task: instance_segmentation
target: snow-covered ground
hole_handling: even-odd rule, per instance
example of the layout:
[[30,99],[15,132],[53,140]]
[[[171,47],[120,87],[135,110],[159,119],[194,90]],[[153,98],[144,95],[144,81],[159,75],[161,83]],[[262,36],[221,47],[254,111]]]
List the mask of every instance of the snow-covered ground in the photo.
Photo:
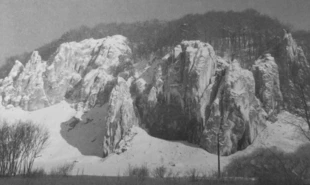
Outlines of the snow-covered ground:
[[[49,130],[50,134],[49,144],[40,157],[36,159],[35,166],[43,166],[47,171],[56,166],[66,163],[75,163],[73,174],[82,173],[86,175],[123,175],[128,168],[128,165],[147,165],[150,169],[163,165],[174,172],[178,172],[183,175],[190,170],[194,168],[204,174],[210,174],[217,170],[217,156],[209,153],[195,145],[180,141],[168,141],[153,137],[149,135],[141,128],[135,127],[131,130],[135,135],[130,143],[131,147],[123,153],[119,154],[113,154],[104,159],[100,157],[101,146],[100,133],[102,130],[102,125],[99,120],[88,123],[80,123],[71,129],[67,124],[68,122],[76,113],[75,109],[71,108],[69,104],[65,102],[61,102],[52,106],[32,112],[27,112],[20,109],[13,108],[8,110],[4,109],[0,110],[0,117],[12,123],[18,120],[30,120],[37,124],[42,124]],[[221,164],[223,169],[227,165],[232,158],[247,154],[259,147],[270,146],[276,146],[288,152],[293,151],[308,140],[300,132],[300,128],[292,124],[306,126],[303,120],[287,112],[281,112],[276,123],[267,123],[266,129],[258,136],[253,145],[249,146],[246,150],[238,152],[228,157],[221,157]],[[94,119],[96,114],[102,114],[103,110],[98,110],[90,113]]]

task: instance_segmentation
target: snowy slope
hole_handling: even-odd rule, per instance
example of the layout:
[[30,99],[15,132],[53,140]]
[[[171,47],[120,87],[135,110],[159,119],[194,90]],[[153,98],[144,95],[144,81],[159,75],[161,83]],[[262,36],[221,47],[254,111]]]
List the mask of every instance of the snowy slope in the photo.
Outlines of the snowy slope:
[[[119,174],[123,175],[129,165],[147,165],[150,169],[163,165],[174,172],[185,175],[190,170],[194,168],[203,174],[210,174],[217,170],[217,155],[211,154],[197,146],[183,141],[168,141],[152,137],[146,133],[143,129],[136,127],[132,128],[133,137],[128,150],[123,153],[117,154],[113,154],[104,159],[100,157],[96,156],[82,154],[78,149],[68,142],[67,136],[79,143],[83,139],[83,145],[87,148],[87,152],[97,154],[99,146],[92,144],[92,140],[96,135],[94,131],[102,128],[90,121],[89,126],[78,125],[68,132],[66,122],[75,115],[76,111],[69,106],[65,101],[50,107],[31,112],[27,112],[19,109],[1,110],[1,118],[11,122],[14,120],[30,120],[35,122],[36,124],[43,125],[49,130],[51,135],[48,146],[36,161],[34,166],[42,166],[47,170],[65,163],[76,163],[72,174],[83,173],[89,175],[110,175],[115,176]],[[297,124],[306,126],[303,120],[287,112],[280,112],[277,123],[266,123],[269,125],[260,134],[253,144],[243,151],[234,154],[228,157],[221,157],[221,164],[223,169],[234,157],[245,155],[257,148],[261,147],[272,146],[278,147],[288,152],[296,150],[299,146],[307,141],[300,132],[299,128],[291,124]],[[92,114],[99,115],[102,111],[97,111]],[[100,133],[96,134],[99,138]]]

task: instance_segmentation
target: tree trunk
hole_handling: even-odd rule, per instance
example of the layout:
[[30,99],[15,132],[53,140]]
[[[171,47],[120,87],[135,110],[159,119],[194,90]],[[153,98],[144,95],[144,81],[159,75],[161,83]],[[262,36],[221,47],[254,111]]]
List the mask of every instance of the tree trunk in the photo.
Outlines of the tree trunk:
[[218,130],[217,137],[217,147],[218,161],[218,179],[222,178],[221,177],[220,162],[220,144],[219,139],[220,133]]
[[306,119],[306,120],[310,131],[310,122],[308,112],[308,109],[309,111],[308,107],[304,91],[304,86],[303,88],[300,84],[299,86],[300,92],[301,93],[301,97],[304,108]]

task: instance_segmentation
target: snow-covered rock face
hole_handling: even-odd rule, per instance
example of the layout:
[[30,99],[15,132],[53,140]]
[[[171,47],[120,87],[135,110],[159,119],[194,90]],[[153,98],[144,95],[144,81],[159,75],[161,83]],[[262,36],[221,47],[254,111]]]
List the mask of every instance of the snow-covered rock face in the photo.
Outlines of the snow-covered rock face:
[[149,81],[144,75],[136,81],[138,87],[137,81],[145,87],[142,93],[137,98],[136,103],[143,123],[150,133],[156,136],[169,139],[185,139],[191,142],[199,144],[203,148],[212,153],[217,153],[217,135],[220,127],[220,149],[221,155],[228,155],[244,148],[251,144],[259,132],[264,128],[266,113],[261,107],[261,103],[255,96],[255,83],[253,75],[250,71],[242,69],[236,61],[231,64],[216,56],[212,47],[208,44],[197,41],[185,41],[174,49],[172,53],[163,58],[163,62],[156,62],[151,64],[149,68],[153,70],[153,78],[148,77]]
[[2,95],[3,100],[2,104],[6,106],[8,105],[15,106],[19,106],[26,110],[34,110],[38,109],[43,108],[50,105],[44,89],[43,74],[46,69],[46,62],[42,61],[40,56],[39,56],[38,52],[34,51],[31,56],[30,60],[28,62],[25,67],[18,61],[15,62],[15,64],[10,73],[9,76],[4,79],[0,88],[0,92]]
[[34,110],[55,104],[67,98],[71,100],[75,103],[83,102],[85,108],[93,107],[97,101],[97,95],[105,91],[108,85],[111,92],[111,85],[115,79],[117,67],[124,65],[124,63],[130,63],[125,59],[131,55],[131,51],[127,44],[127,38],[118,35],[117,36],[109,37],[97,40],[89,39],[78,43],[74,42],[62,44],[54,55],[49,59],[48,63],[42,60],[37,51],[34,52],[25,67],[21,63],[17,61],[10,73],[3,81],[0,85],[0,90],[3,100],[2,104],[9,105],[18,106],[25,110]]
[[111,93],[109,102],[108,111],[109,113],[105,123],[106,131],[104,135],[103,144],[103,155],[106,156],[116,150],[123,150],[122,146],[123,140],[125,136],[129,135],[130,128],[138,123],[138,119],[134,110],[129,87],[125,80],[120,77],[119,76],[117,84],[113,89]]
[[[120,152],[127,149],[126,141],[131,134],[131,127],[140,123],[151,135],[166,139],[186,140],[199,145],[211,153],[217,153],[217,139],[219,135],[221,155],[228,155],[245,148],[253,142],[259,133],[265,126],[266,118],[278,112],[281,99],[279,88],[277,66],[270,55],[258,60],[253,68],[255,79],[252,72],[241,68],[237,61],[229,62],[217,56],[211,45],[198,41],[184,41],[162,59],[155,59],[149,62],[132,64],[130,60],[131,52],[126,39],[122,36],[114,36],[97,40],[89,39],[78,43],[74,42],[62,44],[54,54],[47,62],[42,61],[38,53],[34,52],[28,63],[24,67],[18,60],[8,76],[0,82],[1,104],[0,109],[12,107],[18,107],[30,111],[53,105],[64,100],[68,102],[76,111],[75,116],[62,124],[62,136],[70,144],[80,149],[82,155],[94,155],[104,157],[113,152]],[[98,149],[88,153],[86,148],[102,146]],[[84,133],[82,138],[78,133]]]
[[301,104],[300,101],[298,92],[296,92],[296,88],[295,83],[306,84],[309,79],[310,70],[310,66],[301,47],[297,45],[296,41],[295,41],[290,33],[285,32],[284,37],[276,52],[275,51],[276,62],[279,68],[280,80],[280,86],[283,96],[283,100],[284,106],[287,110],[294,111],[299,108]]
[[[71,131],[77,125],[77,129],[87,124],[92,125],[102,124],[102,129],[95,133],[94,136],[98,135],[96,142],[102,146],[102,156],[105,156],[116,149],[120,147],[119,144],[128,132],[132,126],[138,123],[130,93],[131,80],[126,81],[121,76],[127,76],[119,73],[128,73],[125,68],[131,65],[129,58],[131,55],[131,50],[125,37],[116,34],[116,36],[104,38],[99,40],[89,39],[79,42],[65,43],[61,45],[53,56],[47,62],[42,61],[37,51],[34,52],[25,67],[17,60],[9,75],[0,83],[1,105],[7,108],[12,107],[19,107],[27,111],[31,111],[47,107],[65,100],[70,103],[77,111],[76,115],[66,123],[68,126],[68,132],[75,132]],[[73,141],[74,145],[78,148],[80,144]],[[70,135],[69,139],[77,136]]]
[[265,126],[265,119],[266,113],[261,107],[259,100],[255,96],[255,85],[254,78],[251,72],[241,68],[237,61],[233,61],[225,72],[225,76],[223,76],[217,91],[215,99],[207,105],[206,114],[207,118],[204,127],[200,143],[206,150],[212,153],[217,153],[217,136],[219,133],[220,141],[220,151],[222,155],[228,155],[237,151],[245,148],[252,143],[259,133]]
[[122,36],[114,36],[97,40],[91,39],[85,40],[79,43],[74,42],[62,44],[53,58],[51,65],[48,66],[45,75],[45,88],[50,102],[55,103],[63,100],[65,96],[75,102],[85,102],[85,106],[90,106],[91,107],[95,105],[97,99],[97,95],[105,90],[106,85],[115,78],[114,75],[116,67],[127,61],[121,61],[120,58],[125,58],[131,55],[131,51],[127,44],[127,40]]
[[266,55],[256,61],[254,66],[252,70],[255,78],[256,96],[259,98],[263,105],[264,110],[267,112],[269,118],[273,121],[275,121],[276,116],[281,108],[281,105],[283,101],[282,94],[280,90],[279,73],[277,64],[276,64],[274,59],[270,54],[266,54]]
[[[294,65],[298,66],[299,69],[308,69],[310,68],[309,64],[301,47],[298,46],[296,42],[293,38],[291,34],[292,33],[285,33],[284,38],[284,48],[285,46],[288,61],[285,63],[283,64],[286,65],[291,68],[295,67]],[[290,69],[292,70],[294,69]],[[293,72],[295,71],[291,71]]]
[[[153,62],[148,69],[152,71],[146,70],[136,82],[137,89],[141,89],[140,86],[145,87],[141,95],[137,98],[136,102],[142,121],[150,130],[151,134],[168,139],[185,139],[192,138],[193,141],[198,139],[195,134],[198,127],[198,123],[200,124],[204,118],[205,104],[210,100],[210,93],[207,89],[214,79],[217,66],[217,58],[212,47],[208,44],[197,41],[184,41],[173,50],[171,54],[166,55],[161,62],[157,61]],[[151,77],[146,74],[152,75]]]

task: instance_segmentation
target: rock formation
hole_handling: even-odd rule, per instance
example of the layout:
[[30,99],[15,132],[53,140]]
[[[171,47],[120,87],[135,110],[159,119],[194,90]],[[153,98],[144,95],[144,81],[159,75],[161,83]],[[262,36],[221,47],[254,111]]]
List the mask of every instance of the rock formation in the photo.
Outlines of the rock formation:
[[[137,99],[137,106],[142,117],[142,123],[146,124],[152,134],[168,139],[185,139],[190,137],[194,140],[197,139],[193,133],[197,126],[199,121],[204,118],[204,112],[206,101],[209,101],[210,92],[206,90],[214,79],[217,66],[217,58],[212,47],[208,44],[197,41],[186,41],[174,48],[172,53],[165,56],[161,62],[153,63],[150,69],[155,71],[151,80],[144,78],[148,75],[140,75],[143,76],[136,81],[140,84],[146,84],[147,87]],[[144,73],[152,74],[148,70]]]
[[[74,42],[62,44],[54,55],[46,62],[41,60],[38,52],[34,51],[30,59],[25,67],[17,60],[10,73],[0,84],[0,92],[3,106],[7,108],[14,106],[29,111],[40,109],[52,105],[66,99],[77,109],[77,115],[66,124],[73,126],[77,124],[86,124],[92,121],[101,122],[104,134],[102,143],[103,157],[118,147],[118,143],[126,136],[132,126],[138,123],[130,94],[130,79],[127,83],[122,77],[118,77],[119,73],[126,72],[126,65],[131,63],[128,58],[131,54],[131,50],[128,46],[128,42],[125,37],[119,35],[98,40],[88,39],[78,43]],[[98,115],[85,114],[95,108],[99,109],[102,107],[103,112]]]
[[259,133],[265,126],[265,112],[261,107],[259,100],[255,96],[255,85],[253,76],[251,72],[240,67],[239,63],[235,59],[226,70],[224,75],[221,80],[215,99],[207,107],[206,115],[208,115],[208,118],[205,123],[205,128],[202,135],[201,142],[202,146],[212,153],[216,153],[217,149],[217,135],[219,131],[221,147],[221,155],[228,155],[237,151],[245,148],[252,143]]
[[138,124],[138,119],[137,119],[135,111],[133,107],[133,102],[131,98],[129,86],[123,78],[119,77],[117,84],[113,89],[111,93],[109,102],[108,111],[108,116],[105,123],[106,133],[104,134],[103,145],[103,155],[106,156],[111,153],[116,149],[118,149],[123,146],[120,145],[125,136],[129,135],[130,128],[134,125]]
[[257,98],[261,101],[264,109],[267,113],[268,114],[268,118],[272,120],[274,122],[277,114],[279,113],[283,101],[282,96],[282,94],[280,90],[279,73],[277,63],[276,65],[274,58],[269,54],[267,54],[262,57],[258,59],[253,67],[253,72],[255,79],[255,90]]
[[305,84],[308,80],[309,82],[310,66],[301,47],[298,46],[296,42],[293,38],[291,34],[285,31],[283,39],[276,48],[274,54],[276,60],[275,60],[279,68],[280,87],[283,94],[283,102],[284,106],[287,110],[294,111],[300,107],[301,103],[299,99],[299,95],[298,94],[296,85],[299,83]]
[[308,69],[310,68],[309,64],[301,47],[298,46],[296,42],[293,38],[291,34],[286,32],[285,33],[282,46],[285,47],[286,52],[282,53],[287,56],[285,57],[286,61],[280,61],[278,62],[282,64],[281,66],[285,66],[285,70],[293,75],[294,75],[294,70],[301,69]]
[[51,58],[52,63],[47,68],[45,75],[45,88],[50,102],[53,104],[63,100],[65,96],[69,99],[76,103],[83,102],[85,107],[93,107],[97,101],[97,96],[105,90],[105,86],[115,79],[114,73],[117,66],[119,66],[122,61],[119,58],[126,57],[131,54],[131,51],[127,44],[127,40],[122,36],[114,36],[97,40],[91,39],[85,40],[79,43],[74,42],[62,44],[52,59]]
[[161,59],[155,59],[146,63],[131,64],[131,51],[126,38],[118,35],[97,40],[89,39],[80,42],[63,43],[48,61],[42,61],[38,53],[34,52],[25,68],[18,60],[7,78],[0,81],[0,90],[2,105],[7,108],[14,106],[30,111],[40,109],[57,103],[66,99],[76,110],[76,115],[66,123],[68,132],[78,124],[85,126],[90,123],[102,124],[102,130],[96,132],[96,142],[101,143],[103,158],[113,152],[118,152],[126,150],[126,144],[132,126],[139,124],[152,135],[165,139],[184,140],[197,144],[211,153],[217,153],[217,141],[218,135],[220,142],[220,155],[229,155],[250,145],[265,126],[266,118],[271,119],[279,112],[282,97],[279,86],[278,68],[272,57],[268,55],[257,60],[253,68],[253,72],[241,68],[238,61],[226,61],[216,55],[211,45],[198,41],[184,41]]
[[[265,127],[266,117],[267,115],[260,102],[255,96],[255,81],[253,75],[250,71],[241,68],[238,62],[234,60],[231,64],[216,56],[212,47],[208,44],[197,41],[184,41],[173,50],[172,53],[163,58],[162,62],[153,63],[150,67],[154,72],[152,80],[146,80],[144,75],[135,82],[138,87],[142,84],[146,87],[136,101],[137,106],[143,123],[150,133],[156,136],[168,139],[184,139],[197,144],[204,148],[211,153],[217,153],[217,134],[220,134],[221,155],[228,155],[244,148],[251,144],[259,132]],[[276,74],[270,78],[277,78]],[[147,70],[146,73],[151,74]]]
[[42,61],[40,56],[39,56],[38,52],[34,51],[31,56],[30,60],[28,62],[25,67],[18,61],[16,61],[8,77],[5,78],[0,88],[0,92],[2,95],[4,106],[9,104],[15,106],[19,106],[27,110],[34,110],[38,109],[43,108],[50,105],[44,89],[43,74],[46,69],[46,62]]

